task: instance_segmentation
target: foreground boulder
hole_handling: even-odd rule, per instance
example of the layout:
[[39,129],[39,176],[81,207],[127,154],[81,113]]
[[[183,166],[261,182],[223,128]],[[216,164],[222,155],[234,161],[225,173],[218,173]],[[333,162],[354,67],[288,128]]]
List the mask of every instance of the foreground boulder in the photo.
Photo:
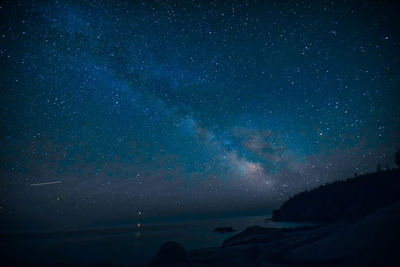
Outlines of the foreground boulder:
[[180,245],[176,242],[166,242],[161,246],[154,259],[151,265],[152,266],[178,266],[176,267],[190,266],[188,259],[187,261],[186,253],[185,249]]

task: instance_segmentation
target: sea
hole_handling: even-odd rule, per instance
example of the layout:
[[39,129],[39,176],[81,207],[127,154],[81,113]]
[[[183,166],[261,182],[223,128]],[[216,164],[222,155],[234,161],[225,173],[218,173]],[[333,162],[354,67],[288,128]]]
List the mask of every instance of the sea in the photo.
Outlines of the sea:
[[[303,223],[274,222],[270,220],[264,220],[269,216],[247,216],[243,217],[217,218],[174,222],[153,223],[128,225],[114,228],[97,228],[66,232],[49,232],[6,237],[0,238],[1,262],[5,262],[17,264],[42,265],[59,265],[63,264],[72,265],[99,264],[110,263],[114,265],[122,265],[149,264],[163,243],[169,241],[175,241],[182,245],[187,251],[209,247],[216,247],[221,246],[222,242],[229,237],[234,235],[250,226],[273,227],[278,228],[311,225]],[[230,233],[220,233],[213,231],[218,227],[233,227],[236,232]]]

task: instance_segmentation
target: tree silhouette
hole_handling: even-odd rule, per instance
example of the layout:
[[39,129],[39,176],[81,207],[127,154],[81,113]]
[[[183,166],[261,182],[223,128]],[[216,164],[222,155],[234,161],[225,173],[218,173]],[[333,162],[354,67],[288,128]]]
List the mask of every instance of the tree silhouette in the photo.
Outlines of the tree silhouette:
[[396,153],[395,158],[395,162],[398,167],[400,167],[400,151],[399,149]]
[[381,164],[377,164],[377,172],[380,172],[381,170]]
[[400,189],[400,179],[398,179],[399,170],[392,170],[384,171],[380,169],[382,171],[369,174],[359,175],[356,177],[344,180],[339,180],[332,183],[326,184],[313,189],[296,194],[288,200],[278,209],[273,211],[273,220],[282,221],[302,221],[306,222],[315,221],[323,221],[328,222],[340,219],[355,218],[369,214],[374,211],[396,202],[400,200],[399,187]]

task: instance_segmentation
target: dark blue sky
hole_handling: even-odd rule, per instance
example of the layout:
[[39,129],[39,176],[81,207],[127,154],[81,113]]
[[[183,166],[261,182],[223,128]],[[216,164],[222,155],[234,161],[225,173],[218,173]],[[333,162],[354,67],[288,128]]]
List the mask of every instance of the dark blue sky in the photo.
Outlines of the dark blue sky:
[[[0,161],[1,182],[0,197],[0,216],[5,224],[17,227],[73,227],[157,219],[262,212],[275,207],[294,193],[328,182],[375,170],[377,163],[394,167],[393,153],[400,148],[399,21],[397,7],[380,1],[287,1],[215,1],[106,1],[9,1],[0,5],[1,30]],[[33,184],[53,181],[60,183],[38,186]]]

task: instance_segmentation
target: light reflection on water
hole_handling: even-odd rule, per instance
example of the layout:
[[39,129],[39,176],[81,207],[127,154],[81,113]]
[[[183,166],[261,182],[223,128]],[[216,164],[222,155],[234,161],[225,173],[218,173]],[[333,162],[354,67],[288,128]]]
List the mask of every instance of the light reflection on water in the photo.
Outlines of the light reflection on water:
[[[67,233],[54,233],[50,235],[39,236],[14,240],[0,240],[0,248],[3,259],[7,258],[14,262],[23,259],[27,262],[34,264],[52,264],[56,263],[79,264],[101,263],[108,262],[126,265],[149,263],[161,245],[168,241],[177,241],[187,250],[220,246],[225,239],[250,226],[255,225],[266,227],[293,227],[307,224],[281,223],[264,220],[267,216],[252,216],[250,217],[222,218],[202,220],[197,220],[173,223],[161,223],[143,224],[117,228],[100,229]],[[214,232],[215,227],[231,226],[238,232],[221,234]]]

